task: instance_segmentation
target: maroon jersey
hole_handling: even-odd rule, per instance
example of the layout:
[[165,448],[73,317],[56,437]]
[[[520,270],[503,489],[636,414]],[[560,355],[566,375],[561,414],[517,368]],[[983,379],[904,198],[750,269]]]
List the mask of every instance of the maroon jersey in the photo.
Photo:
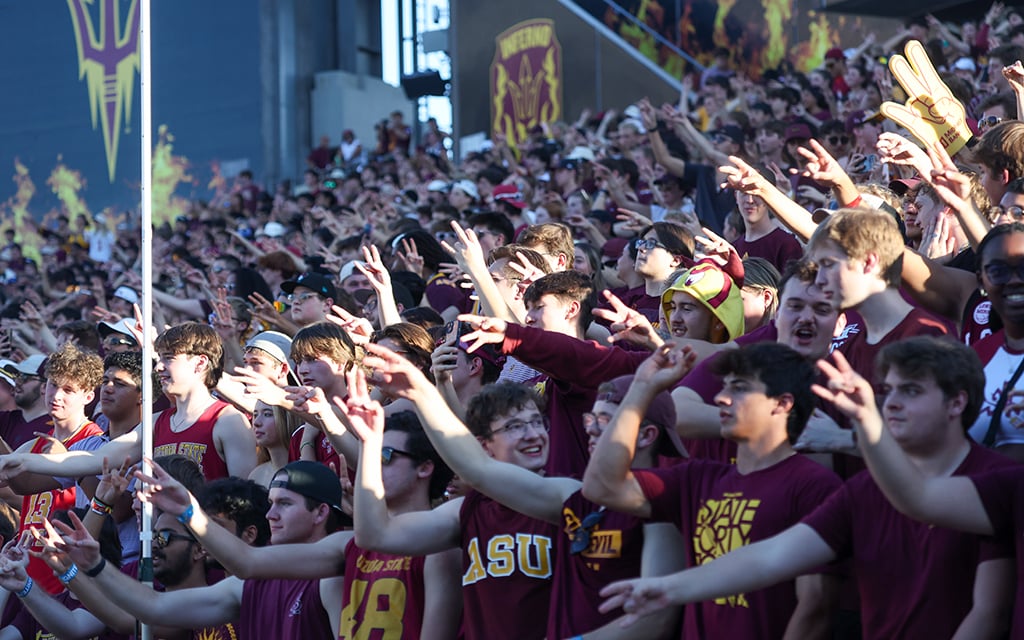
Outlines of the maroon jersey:
[[737,239],[733,244],[741,258],[758,257],[765,259],[776,267],[780,273],[784,271],[787,264],[791,261],[801,259],[804,252],[803,247],[795,237],[784,229],[780,227],[766,235],[750,242],[743,237]]
[[[859,591],[862,630],[864,638],[948,638],[953,636],[971,607],[977,564],[991,559],[1013,557],[1013,546],[993,539],[932,526],[909,518],[898,512],[885,497],[867,471],[853,477],[803,521],[816,531],[841,559],[848,559]],[[952,475],[967,475],[1015,465],[1009,458],[971,444],[970,453]]]
[[226,463],[216,449],[213,436],[214,427],[221,412],[230,405],[220,400],[215,400],[203,413],[197,421],[181,432],[174,432],[171,428],[170,421],[176,410],[174,406],[158,415],[154,428],[154,457],[177,454],[183,455],[197,463],[207,481],[223,478],[229,475]]
[[49,426],[50,418],[48,412],[26,423],[22,410],[0,411],[0,437],[9,445],[12,450],[17,450],[20,446],[36,437],[35,432],[48,432],[53,428]]
[[[1017,585],[1024,585],[1024,471],[1018,465],[970,477],[979,495],[998,540],[1007,541],[1014,545],[1017,562]],[[1013,611],[1013,620],[1010,638],[1024,638],[1024,588],[1017,587]]]
[[343,639],[370,638],[386,638],[394,640],[415,640],[420,637],[424,613],[424,556],[400,556],[364,550],[358,547],[352,538],[345,548],[345,585],[339,637]]
[[472,490],[464,499],[460,509],[461,543],[463,554],[463,633],[465,640],[539,640],[545,637],[549,611],[553,570],[551,553],[554,539],[559,533],[554,525],[522,515]]
[[[44,520],[50,520],[56,512],[75,508],[77,487],[71,486],[66,489],[59,489],[23,496],[20,517],[19,532],[29,529],[44,529]],[[42,559],[32,556],[26,569],[31,578],[52,595],[63,591],[64,587],[47,564]],[[74,445],[82,443],[93,437],[103,437],[103,431],[94,423],[89,421],[62,443],[71,451],[82,449]],[[40,453],[46,449],[47,441],[39,437],[31,448],[31,453]],[[31,546],[32,550],[40,551],[43,547],[34,541]],[[53,428],[51,423],[44,431],[52,434]]]
[[[628,307],[639,312],[657,327],[661,305],[660,297],[647,295],[645,283],[636,287],[629,289],[622,287],[610,291],[615,295]],[[603,299],[597,308],[611,310],[611,305]],[[602,319],[595,319],[600,325],[609,326],[609,322]]]
[[1001,319],[992,307],[991,300],[976,289],[971,295],[965,307],[961,322],[960,337],[965,344],[971,346],[1002,328],[1002,323]]
[[619,612],[601,613],[597,609],[603,600],[598,591],[612,582],[637,577],[640,572],[643,549],[643,520],[631,515],[605,510],[601,519],[590,531],[590,545],[579,554],[572,554],[572,542],[582,522],[588,515],[601,510],[600,506],[584,498],[578,490],[563,503],[562,532],[555,541],[554,577],[546,638],[569,638],[600,628],[618,617]]
[[883,336],[876,338],[867,334],[866,327],[848,324],[844,333],[850,337],[837,347],[847,359],[854,370],[875,385],[875,360],[878,354],[885,346],[906,338],[923,335],[944,336],[948,334],[947,326],[943,321],[920,309],[914,307],[899,324]]
[[[674,522],[691,540],[689,566],[705,564],[735,549],[770,537],[797,523],[825,500],[840,484],[839,478],[824,467],[799,455],[793,455],[773,466],[743,475],[733,466],[711,461],[693,461],[665,469],[633,471],[652,508],[651,520]],[[710,638],[781,638],[797,604],[794,581],[787,581],[755,592],[737,594],[687,606],[685,611],[682,637],[691,640]]]
[[298,580],[271,579],[267,580],[245,580],[237,628],[239,637],[248,640],[335,640],[336,636],[320,597],[319,580]]
[[[330,467],[333,463],[333,467],[336,471],[343,468],[339,456],[338,452],[334,449],[326,435],[322,431],[318,433],[314,446],[316,461]],[[301,459],[301,446],[303,434],[303,429],[300,428],[292,434],[289,444],[289,462]],[[350,480],[354,480],[353,470],[350,469]]]

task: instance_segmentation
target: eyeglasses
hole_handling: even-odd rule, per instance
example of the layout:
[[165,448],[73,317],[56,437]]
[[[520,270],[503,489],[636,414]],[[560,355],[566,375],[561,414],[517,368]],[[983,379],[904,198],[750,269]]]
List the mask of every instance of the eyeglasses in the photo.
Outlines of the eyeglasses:
[[1003,119],[997,116],[982,116],[978,121],[978,127],[983,130],[994,126],[1000,123]]
[[381,459],[382,465],[389,465],[396,455],[404,456],[418,462],[419,458],[412,453],[388,446],[384,446],[381,450]]
[[286,297],[288,301],[294,304],[301,304],[308,300],[312,298],[319,298],[321,294],[313,293],[308,293],[300,295],[290,294]]
[[607,427],[611,419],[607,414],[597,415],[588,412],[583,414],[583,426],[586,428],[592,428],[595,424],[600,426],[602,429]]
[[181,534],[169,529],[155,531],[153,540],[158,548],[165,548],[172,542],[175,540],[180,540],[194,542],[196,539],[189,535]]
[[539,416],[529,421],[522,421],[514,420],[501,427],[494,429],[489,432],[488,436],[493,436],[500,433],[506,433],[514,437],[521,437],[525,435],[528,429],[532,429],[538,432],[546,432],[550,429],[547,417]]
[[593,530],[596,526],[602,522],[606,512],[603,507],[599,510],[588,514],[573,533],[570,550],[573,555],[578,555],[586,550],[590,547]]
[[842,144],[847,144],[849,141],[849,137],[845,135],[831,135],[826,138],[830,145],[836,146]]
[[127,338],[119,337],[109,337],[104,339],[103,344],[108,347],[113,346],[135,346],[135,342]]
[[1001,213],[1011,217],[1016,220],[1021,220],[1024,216],[1024,209],[1020,206],[1014,205],[1004,207],[1000,207]]
[[983,267],[984,272],[993,285],[1003,285],[1009,282],[1015,274],[1020,281],[1024,282],[1024,262],[1013,265],[1001,261],[991,263]]
[[644,239],[638,241],[636,245],[638,249],[642,249],[648,251],[650,251],[657,247],[667,250],[667,248],[664,244],[660,243],[657,239],[652,237]]
[[16,382],[20,384],[24,384],[30,382],[37,382],[41,383],[44,381],[43,377],[35,375],[19,374],[15,376]]

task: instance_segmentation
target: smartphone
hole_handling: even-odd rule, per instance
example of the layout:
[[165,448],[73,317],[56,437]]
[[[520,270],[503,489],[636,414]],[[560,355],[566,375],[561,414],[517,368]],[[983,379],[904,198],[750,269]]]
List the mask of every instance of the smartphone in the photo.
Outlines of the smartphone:
[[461,335],[461,322],[457,321],[458,320],[449,322],[445,326],[445,333],[444,344],[451,346],[457,345]]
[[878,164],[878,156],[875,154],[870,154],[865,157],[863,165],[863,172],[867,173],[873,170]]

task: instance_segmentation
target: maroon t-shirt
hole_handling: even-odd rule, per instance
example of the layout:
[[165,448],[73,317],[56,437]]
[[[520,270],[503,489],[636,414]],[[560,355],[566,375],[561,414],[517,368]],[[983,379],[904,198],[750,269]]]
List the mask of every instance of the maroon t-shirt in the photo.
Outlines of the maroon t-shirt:
[[784,271],[787,264],[791,261],[801,259],[804,253],[804,248],[794,236],[782,228],[777,228],[767,235],[752,241],[748,241],[743,237],[737,239],[733,244],[741,258],[758,257],[765,259],[776,267],[780,273]]
[[1017,588],[1013,611],[1013,619],[1010,638],[1024,638],[1024,589],[1019,585],[1024,585],[1024,470],[1016,466],[976,475],[971,477],[996,535],[1002,541],[1007,541],[1014,545],[1017,562]]
[[539,640],[545,637],[550,605],[553,572],[552,555],[553,541],[560,534],[554,525],[522,515],[474,491],[470,491],[460,508],[461,541],[464,573],[462,578],[463,608],[463,637],[467,640]]
[[[830,546],[840,559],[848,559],[859,590],[862,631],[865,638],[951,638],[971,608],[977,564],[991,559],[1013,557],[1012,545],[989,538],[932,526],[912,519],[898,512],[885,497],[868,472],[864,471],[850,479],[821,506],[804,520]],[[971,443],[969,454],[952,475],[970,475],[997,468],[1017,466],[1011,459]]]
[[[660,298],[646,294],[646,284],[642,285],[629,289],[621,287],[611,291],[628,307],[639,312],[656,326],[659,321],[659,315],[661,304]],[[611,305],[603,299],[597,308],[611,310]],[[596,319],[600,324],[608,326],[608,322],[602,319]]]
[[345,548],[345,587],[343,598],[339,638],[392,638],[396,640],[415,640],[420,637],[424,614],[424,556],[401,556],[360,549],[352,538]]
[[589,514],[599,511],[601,507],[583,497],[581,491],[576,491],[563,503],[562,530],[555,543],[554,577],[546,638],[568,638],[583,634],[601,627],[617,618],[620,612],[599,613],[598,607],[604,599],[598,594],[602,588],[615,581],[634,578],[640,574],[644,538],[643,533],[644,520],[631,515],[605,510],[601,521],[592,528],[589,547],[577,555],[571,553],[573,539],[582,522]]
[[336,631],[331,629],[331,624],[320,597],[319,580],[298,580],[271,579],[267,580],[245,580],[238,619],[238,637],[250,640],[336,640]]
[[48,433],[52,430],[49,413],[45,413],[29,422],[25,421],[23,413],[20,409],[0,412],[0,436],[13,450],[17,450],[21,445],[35,438],[35,432]]
[[[695,460],[666,469],[633,471],[652,509],[651,521],[674,522],[689,540],[689,567],[704,564],[735,549],[770,537],[797,523],[819,506],[841,483],[828,469],[799,455],[793,455],[772,466],[744,475],[736,467],[716,462]],[[684,615],[682,639],[693,640],[712,638],[782,638],[797,603],[794,581],[786,581],[755,592],[733,595],[687,606]]]

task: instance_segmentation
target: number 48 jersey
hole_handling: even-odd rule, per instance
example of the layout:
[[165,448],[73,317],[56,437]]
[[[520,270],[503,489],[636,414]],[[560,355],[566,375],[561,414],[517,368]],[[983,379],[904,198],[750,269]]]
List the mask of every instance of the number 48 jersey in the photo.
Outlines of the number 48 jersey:
[[339,636],[343,640],[414,640],[420,637],[424,611],[424,557],[395,555],[365,550],[357,546],[353,538],[347,545],[345,551],[345,586]]

